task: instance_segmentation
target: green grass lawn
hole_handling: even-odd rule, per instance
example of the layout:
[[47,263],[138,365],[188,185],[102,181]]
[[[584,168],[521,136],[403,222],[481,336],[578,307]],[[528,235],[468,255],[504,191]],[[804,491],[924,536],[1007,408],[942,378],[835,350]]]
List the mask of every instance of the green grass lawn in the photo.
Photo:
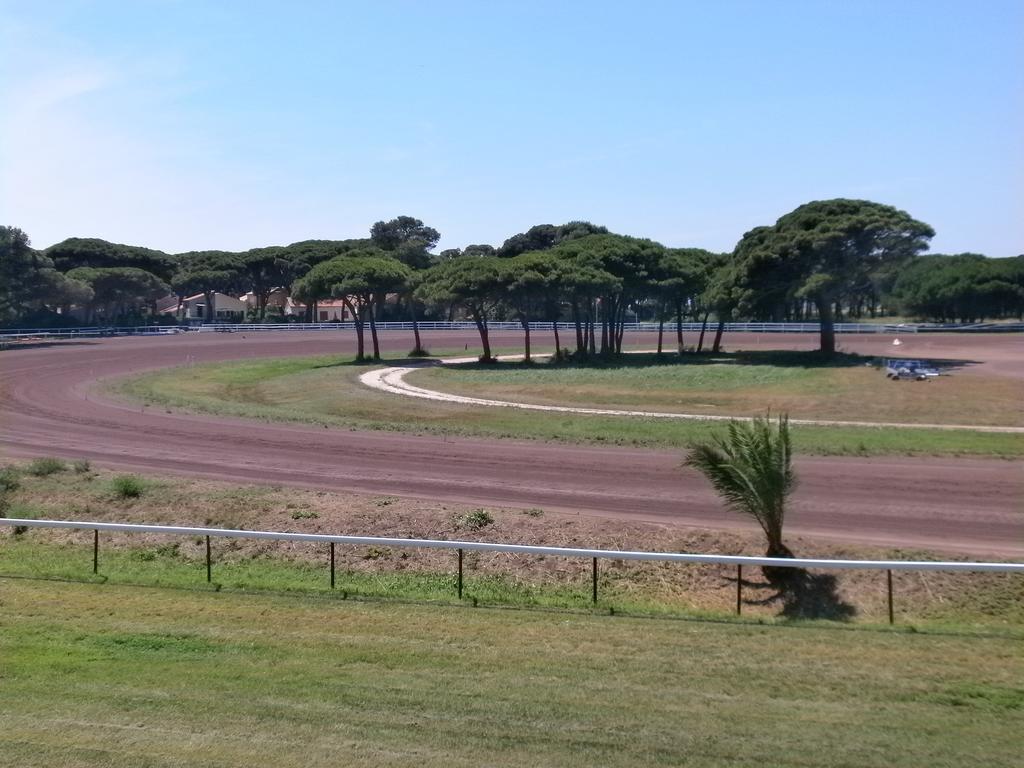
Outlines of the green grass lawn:
[[281,766],[625,766],[652,765],[733,766],[1019,766],[1024,713],[1024,649],[1018,637],[737,624],[331,600],[313,597],[260,595],[0,579],[0,763],[12,766]]
[[[352,428],[535,439],[619,445],[683,448],[721,429],[715,423],[543,413],[432,402],[369,390],[357,380],[368,368],[340,356],[233,362],[163,370],[112,384],[118,393],[155,407],[178,408],[207,413]],[[840,427],[800,427],[794,429],[794,442],[799,452],[823,455],[961,455],[1013,457],[1024,456],[1024,435],[912,428]],[[761,407],[754,407],[750,392],[758,390],[758,380],[792,388],[809,401],[829,397],[820,377],[835,375],[836,369],[793,366],[745,365],[649,366],[651,377],[701,376],[701,399],[727,396],[730,390],[723,382],[743,377],[742,386],[731,391],[744,393],[752,412],[761,412],[772,403],[766,399]],[[887,382],[880,372],[855,370],[859,374],[870,374],[897,397],[911,398],[947,381],[922,384]],[[620,374],[599,369],[584,371],[570,368],[553,375],[591,380]],[[447,377],[466,377],[477,372],[422,371],[411,375]],[[966,417],[962,410],[946,410],[944,421],[958,421]],[[501,377],[518,375],[515,365],[488,375]],[[860,408],[872,408],[872,397],[855,396]],[[527,376],[546,377],[549,372],[526,370]],[[555,387],[571,398],[571,384]],[[882,418],[881,405],[874,418]],[[631,376],[638,369],[625,369]]]

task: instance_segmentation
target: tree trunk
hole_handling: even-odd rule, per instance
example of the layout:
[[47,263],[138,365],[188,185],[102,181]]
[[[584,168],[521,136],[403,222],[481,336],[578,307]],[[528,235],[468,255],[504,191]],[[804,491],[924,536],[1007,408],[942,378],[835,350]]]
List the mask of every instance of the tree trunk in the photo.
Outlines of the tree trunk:
[[416,316],[416,300],[411,295],[409,298],[409,314],[413,321],[413,338],[416,345],[413,349],[413,354],[420,356],[426,352],[420,339],[420,325],[417,321]]
[[369,312],[369,322],[370,326],[373,350],[373,360],[380,360],[380,355],[379,344],[376,325],[376,310],[377,302],[371,297],[367,304]]
[[663,346],[664,326],[665,324],[663,315],[659,312],[659,327],[658,332],[657,355],[661,356],[663,352]]
[[677,345],[678,353],[683,354],[683,342],[682,319],[682,301],[676,301],[676,323]]
[[206,301],[206,321],[210,323],[216,323],[215,292],[204,292],[204,297]]
[[819,315],[820,329],[820,350],[823,355],[833,355],[835,352],[835,341],[834,318],[832,311],[832,302],[826,297],[816,301]]
[[722,337],[724,332],[725,324],[725,319],[719,319],[713,344],[712,352],[717,354],[720,350]]
[[701,330],[697,347],[697,351],[699,354],[702,350],[706,331],[708,322],[709,312],[705,312],[703,319]]
[[362,362],[365,358],[365,353],[363,329],[363,319],[360,310],[358,313],[354,304],[348,298],[344,298],[343,303],[349,310],[352,315],[357,338],[357,361]]
[[571,312],[575,328],[577,352],[581,357],[586,354],[586,343],[583,330],[583,324],[578,301],[574,299],[571,303]]
[[483,362],[493,362],[489,341],[489,333],[486,319],[481,310],[474,305],[469,308],[479,333],[483,349],[483,353],[480,359]]
[[606,298],[602,298],[600,304],[601,334],[601,339],[600,354],[606,357],[608,353],[609,337],[609,300]]
[[625,328],[628,306],[625,301],[620,301],[620,309],[617,322],[615,342],[615,350],[616,354],[621,354]]
[[[767,581],[774,586],[784,584],[793,578],[799,573],[798,569],[774,566],[762,566],[762,573]],[[793,552],[783,543],[780,530],[776,535],[769,535],[767,548],[765,553],[765,557],[784,558],[788,559],[795,558]]]
[[555,360],[560,361],[562,357],[559,334],[558,322],[557,317],[552,323],[552,327],[555,345]]
[[520,316],[520,321],[524,331],[524,362],[531,362],[531,339],[529,321],[524,314]]

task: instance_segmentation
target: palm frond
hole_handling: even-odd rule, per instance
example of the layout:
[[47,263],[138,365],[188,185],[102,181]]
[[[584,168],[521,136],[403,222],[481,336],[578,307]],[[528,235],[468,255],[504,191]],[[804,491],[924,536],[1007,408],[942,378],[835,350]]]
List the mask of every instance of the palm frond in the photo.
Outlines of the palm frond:
[[781,543],[786,501],[796,486],[796,477],[792,467],[792,447],[787,416],[782,415],[774,422],[767,417],[757,418],[751,421],[730,421],[724,435],[715,436],[711,442],[696,445],[688,455],[685,463],[704,474],[729,508],[752,517],[758,522],[771,543]]

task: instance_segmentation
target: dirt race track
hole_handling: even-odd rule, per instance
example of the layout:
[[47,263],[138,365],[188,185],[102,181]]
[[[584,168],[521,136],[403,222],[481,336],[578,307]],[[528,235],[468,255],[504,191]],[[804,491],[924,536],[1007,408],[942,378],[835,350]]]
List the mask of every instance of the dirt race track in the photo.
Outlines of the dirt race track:
[[[723,509],[702,477],[679,467],[682,454],[674,452],[338,430],[174,413],[117,403],[97,394],[95,380],[194,361],[207,361],[352,352],[355,340],[350,332],[187,334],[166,337],[101,339],[0,351],[0,455],[13,458],[52,455],[88,459],[102,465],[152,473],[172,473],[240,482],[285,485],[569,512],[713,528],[749,528],[746,522]],[[797,461],[801,481],[787,525],[790,534],[908,548],[926,548],[1024,558],[1024,463],[999,460],[807,457]],[[1024,378],[1024,337],[1017,335],[942,335],[906,335],[898,356],[971,360],[967,375],[989,374]],[[816,335],[726,335],[726,349],[814,348]],[[891,335],[840,336],[842,350],[892,356]],[[448,331],[424,334],[427,347],[477,349],[476,333]],[[411,345],[410,333],[383,333],[383,349],[404,353]],[[493,333],[495,346],[519,345],[518,333]],[[648,344],[653,336],[646,334],[632,340]]]

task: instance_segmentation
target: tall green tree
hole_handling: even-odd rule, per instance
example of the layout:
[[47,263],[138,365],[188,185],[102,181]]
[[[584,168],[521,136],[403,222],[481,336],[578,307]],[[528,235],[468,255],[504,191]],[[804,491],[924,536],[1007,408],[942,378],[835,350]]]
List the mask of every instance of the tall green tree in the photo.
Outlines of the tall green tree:
[[56,309],[86,302],[92,298],[92,290],[82,282],[67,277],[55,269],[52,260],[43,253],[32,249],[29,237],[19,228],[0,225],[0,323],[19,322],[30,313],[42,310],[52,311]]
[[[732,318],[740,302],[741,279],[735,258],[730,254],[719,254],[710,262],[706,280],[706,285],[700,300],[705,308],[705,312],[714,312],[717,319],[717,326],[712,347],[712,353],[719,353],[726,323]],[[705,328],[702,327],[698,349],[702,348]]]
[[490,349],[488,324],[491,315],[504,297],[504,285],[502,281],[502,267],[500,259],[486,256],[476,257],[461,256],[438,263],[418,276],[415,294],[419,300],[444,307],[456,304],[464,306],[472,319],[479,333],[483,350],[481,361],[490,362],[494,360]]
[[309,266],[300,261],[293,260],[286,248],[275,246],[251,249],[238,255],[239,270],[243,281],[256,300],[256,317],[260,322],[266,319],[268,305],[271,294],[275,289],[290,286],[293,281],[309,270]]
[[426,225],[419,219],[408,216],[400,216],[388,221],[378,221],[371,226],[370,238],[372,245],[381,250],[391,253],[402,262],[415,269],[423,269],[430,265],[430,252],[440,240],[440,233],[435,229]]
[[91,287],[93,298],[86,305],[86,323],[107,322],[141,315],[147,309],[154,315],[156,301],[170,293],[171,287],[149,271],[132,267],[79,267],[68,272],[67,277],[81,282]]
[[[435,229],[426,225],[419,219],[408,216],[400,216],[389,221],[378,221],[371,226],[371,241],[374,246],[390,254],[415,271],[426,269],[434,260],[430,252],[440,239],[440,233]],[[424,356],[426,352],[422,345],[419,329],[416,302],[411,289],[398,300],[406,302],[414,336],[414,348],[410,353],[414,356]]]
[[[313,266],[345,254],[372,247],[369,238],[356,238],[344,240],[313,240],[299,241],[282,247],[280,256],[287,264],[287,271],[290,277],[286,284],[291,284],[309,272]],[[306,302],[305,322],[313,322],[316,317],[316,301]],[[298,301],[298,297],[292,297]]]
[[773,226],[757,228],[746,234],[736,247],[741,311],[762,311],[773,302],[777,305],[793,297],[806,298],[815,304],[820,324],[820,349],[825,354],[835,353],[834,309],[851,295],[861,291],[879,271],[909,259],[926,249],[935,230],[901,210],[866,200],[834,199],[808,203],[781,217]]
[[83,267],[94,268],[135,268],[150,272],[165,282],[171,279],[177,268],[177,262],[174,256],[157,250],[136,246],[114,243],[97,238],[69,238],[46,249],[45,254],[53,260],[55,268],[63,272]]
[[529,251],[541,251],[553,248],[563,242],[580,238],[595,234],[609,234],[608,228],[583,221],[571,221],[561,225],[542,224],[532,227],[524,233],[520,233],[507,239],[497,251],[497,255],[503,258],[513,257]]
[[627,308],[631,302],[648,295],[652,288],[658,264],[664,252],[663,246],[650,240],[610,234],[595,234],[564,241],[553,249],[557,257],[567,260],[575,268],[591,277],[611,276],[612,280],[601,280],[604,292],[597,298],[596,308],[590,312],[597,312],[600,326],[600,355],[607,356],[621,352]]
[[376,323],[377,304],[383,296],[405,290],[412,273],[408,266],[376,249],[368,248],[343,255],[317,265],[293,285],[293,294],[300,300],[307,302],[328,298],[341,299],[352,315],[357,335],[357,361],[366,360],[364,332],[366,324],[370,327],[374,360],[381,359]]
[[669,314],[674,317],[676,326],[676,342],[679,352],[683,351],[683,333],[682,328],[684,312],[688,310],[696,316],[699,305],[699,299],[706,286],[707,265],[714,254],[702,249],[675,248],[664,250],[656,264],[652,267],[650,279],[650,294],[655,302],[659,322],[658,341],[658,354],[663,352],[664,321]]
[[202,293],[204,297],[205,322],[216,323],[216,293],[235,293],[243,286],[242,267],[238,254],[222,251],[194,251],[178,255],[179,267],[171,281],[171,285],[179,297],[179,301],[190,294]]
[[530,322],[544,315],[552,320],[556,353],[556,358],[561,352],[560,340],[558,330],[558,308],[562,287],[560,280],[561,276],[558,259],[548,252],[527,252],[518,256],[502,260],[499,266],[499,283],[504,286],[503,300],[524,329],[524,358],[528,363],[531,359],[531,335]]
[[1019,316],[1023,285],[1018,267],[1016,280],[1011,266],[1024,264],[1024,259],[990,259],[980,254],[964,253],[953,255],[925,255],[912,260],[898,273],[889,292],[889,298],[902,312],[918,318],[943,322],[975,322],[983,320]]
[[1000,288],[998,292],[998,317],[1004,318],[1012,317],[1024,322],[1024,254],[1014,257],[991,259],[991,267],[994,273],[994,279],[1000,282]]
[[712,441],[696,445],[689,453],[685,463],[704,474],[729,508],[757,521],[767,539],[766,556],[792,558],[792,553],[782,540],[787,500],[798,483],[792,465],[792,449],[787,415],[774,420],[765,417],[744,421],[730,421],[724,435],[717,435]]

